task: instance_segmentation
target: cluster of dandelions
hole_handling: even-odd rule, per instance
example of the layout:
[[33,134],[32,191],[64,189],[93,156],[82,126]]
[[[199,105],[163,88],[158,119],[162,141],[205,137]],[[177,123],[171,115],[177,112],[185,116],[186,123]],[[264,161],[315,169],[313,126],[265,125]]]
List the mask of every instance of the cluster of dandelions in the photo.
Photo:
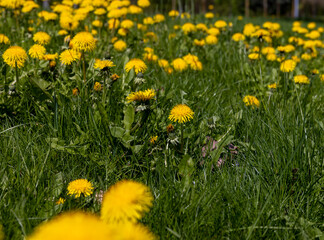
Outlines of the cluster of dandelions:
[[[39,225],[26,240],[55,240],[59,239],[78,240],[126,240],[130,239],[139,240],[151,240],[156,239],[155,235],[146,227],[138,222],[149,211],[153,204],[154,199],[149,187],[141,183],[130,180],[122,180],[109,188],[104,194],[100,213],[100,217],[94,214],[77,211],[66,212],[59,215],[50,220]],[[70,183],[68,188],[69,194],[79,196],[81,193],[87,195],[91,194],[93,187],[86,182],[77,180]]]

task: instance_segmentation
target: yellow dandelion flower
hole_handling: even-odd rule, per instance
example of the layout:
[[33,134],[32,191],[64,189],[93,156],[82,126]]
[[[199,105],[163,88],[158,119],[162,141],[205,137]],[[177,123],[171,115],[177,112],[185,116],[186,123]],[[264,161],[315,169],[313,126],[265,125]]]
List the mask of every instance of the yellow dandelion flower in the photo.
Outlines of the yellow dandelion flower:
[[232,36],[232,40],[237,42],[240,41],[244,41],[245,40],[245,36],[243,34],[239,33],[236,33]]
[[67,201],[65,199],[60,197],[56,202],[56,205],[60,205],[65,203],[63,202]]
[[139,7],[135,5],[130,5],[128,8],[128,13],[131,14],[135,14],[133,15],[137,14],[141,14],[143,12],[142,8]]
[[134,102],[132,101],[141,102],[145,102],[150,100],[154,98],[156,94],[155,90],[151,89],[146,89],[148,90],[142,91],[133,92],[127,96],[126,100],[129,102]]
[[71,65],[72,63],[73,62],[79,60],[81,57],[81,53],[75,50],[71,49],[68,49],[64,51],[60,54],[59,58],[60,56],[60,61],[65,65]]
[[165,21],[165,16],[161,14],[156,14],[153,18],[153,19],[155,22],[156,23],[160,23],[164,21]]
[[92,191],[94,187],[92,185],[88,180],[84,179],[78,179],[69,183],[68,188],[67,186],[68,194],[68,195],[72,195],[76,198],[80,197],[82,193],[84,196],[88,196],[92,194]]
[[173,60],[171,64],[175,70],[181,72],[187,69],[188,67],[188,63],[187,65],[186,61],[181,58],[176,58],[178,59]]
[[134,70],[137,75],[139,72],[144,73],[147,69],[147,67],[145,63],[141,59],[133,58],[135,59],[131,59],[125,66],[125,71],[128,73],[131,69],[135,69]]
[[255,37],[262,38],[266,36],[270,36],[270,34],[267,30],[261,29],[258,30],[252,34],[252,37]]
[[117,33],[121,36],[126,36],[129,32],[129,30],[125,28],[122,28],[118,29]]
[[197,56],[191,54],[187,54],[187,55],[183,57],[183,58],[192,70],[197,70],[201,71],[202,69],[202,64],[199,60]]
[[207,30],[207,32],[209,35],[218,36],[220,34],[220,30],[217,28],[211,28]]
[[110,78],[112,81],[116,81],[121,77],[119,75],[115,74],[114,74],[110,76]]
[[158,56],[154,54],[150,53],[144,53],[143,55],[143,59],[146,61],[152,62],[156,62],[158,60]]
[[1,43],[6,44],[10,44],[10,40],[9,39],[6,35],[2,34],[0,34],[0,45]]
[[125,43],[123,40],[119,40],[115,42],[114,45],[113,44],[115,50],[121,52],[125,51],[127,47],[126,41]]
[[304,75],[296,75],[298,76],[294,76],[294,82],[300,84],[309,84],[310,82],[310,81],[308,77]]
[[158,59],[158,65],[163,68],[168,68],[169,66],[169,62],[168,61],[164,59],[160,59],[159,61]]
[[243,102],[244,102],[246,106],[252,106],[254,109],[254,107],[258,107],[260,106],[260,102],[259,101],[256,97],[248,95],[243,98]]
[[125,240],[131,239],[132,240],[154,240],[158,239],[147,227],[139,223],[125,222],[124,223],[120,223],[110,224],[109,225],[113,232],[115,232],[117,236],[116,239]]
[[305,53],[301,55],[301,59],[306,60],[304,61],[308,61],[312,59],[312,58],[311,54]]
[[4,60],[4,62],[10,66],[10,67],[15,68],[17,64],[18,69],[19,68],[23,67],[27,57],[26,51],[22,48],[18,46],[11,46],[4,52],[2,56]]
[[77,96],[79,92],[79,89],[78,88],[74,88],[72,91],[72,95],[75,96]]
[[204,46],[205,45],[205,41],[203,38],[202,40],[194,39],[194,45],[199,46]]
[[98,91],[97,92],[101,91],[102,87],[100,83],[99,82],[95,82],[94,87],[93,86],[94,91]]
[[106,10],[103,8],[99,8],[95,10],[94,13],[94,14],[99,16],[102,15],[106,14]]
[[274,84],[270,84],[269,83],[268,88],[272,89],[276,89],[278,86],[278,84],[276,83],[272,83]]
[[56,53],[54,54],[46,54],[43,56],[43,60],[52,61],[56,60],[58,58],[58,54]]
[[254,32],[256,31],[256,27],[251,23],[249,23],[245,25],[243,30],[243,34],[248,37],[251,37]]
[[182,29],[185,34],[189,34],[189,33],[197,31],[196,30],[196,28],[194,24],[190,23],[185,23],[182,27]]
[[280,66],[280,70],[283,72],[290,72],[294,70],[296,66],[296,62],[293,60],[286,60],[282,62]]
[[308,24],[307,27],[308,29],[312,29],[316,28],[316,23],[314,22],[312,22]]
[[210,19],[214,18],[214,14],[212,12],[208,12],[205,14],[205,18]]
[[200,31],[207,32],[208,30],[207,26],[205,26],[207,25],[203,23],[199,23],[196,25],[196,29]]
[[215,22],[214,26],[218,28],[224,28],[228,25],[227,24],[224,20],[219,20]]
[[205,43],[209,45],[213,45],[217,44],[218,40],[216,36],[212,35],[208,35],[205,39]]
[[38,32],[34,34],[33,39],[35,42],[41,45],[46,45],[50,42],[51,38],[50,35],[45,32]]
[[117,29],[119,27],[120,23],[121,22],[117,19],[113,18],[108,20],[108,25],[109,29]]
[[146,25],[153,25],[155,22],[152,17],[147,17],[143,19],[143,24]]
[[184,123],[190,121],[192,118],[193,120],[194,113],[187,105],[183,104],[179,104],[172,108],[172,109],[169,116],[169,120],[174,121],[172,122]]
[[268,54],[267,53],[266,59],[269,61],[276,61],[277,59],[277,58],[276,54],[272,53]]
[[272,47],[266,47],[262,48],[262,51],[261,51],[263,55],[274,54],[275,54],[275,49]]
[[252,60],[256,60],[260,58],[260,54],[258,53],[252,53],[248,55],[248,58]]
[[103,199],[101,210],[101,218],[104,222],[111,223],[126,222],[128,221],[135,222],[143,217],[145,213],[149,211],[150,208],[153,204],[153,196],[149,188],[145,185],[141,183],[135,181],[129,180],[122,180],[109,188],[107,192],[105,192]]
[[137,3],[138,6],[142,8],[145,8],[150,6],[150,1],[148,0],[138,0]]
[[38,44],[34,44],[29,50],[28,52],[31,57],[37,59],[43,59],[44,56],[46,52],[46,50],[44,46]]
[[[100,220],[100,218],[93,214],[86,213],[78,211],[79,212],[66,212],[59,215],[48,221],[41,223],[34,231],[31,235],[27,237],[27,240],[55,240],[59,239],[80,240],[96,240],[113,239],[118,231],[114,231],[106,224]],[[121,231],[120,229],[117,230]]]
[[95,61],[94,68],[96,69],[105,70],[110,68],[116,66],[111,60],[104,60],[96,59]]
[[73,48],[77,49],[79,51],[93,51],[96,45],[96,42],[94,38],[91,33],[87,32],[80,32],[76,34],[71,41],[72,45],[73,43]]
[[169,17],[175,17],[179,16],[179,12],[175,10],[172,10],[168,13]]
[[317,69],[312,69],[311,73],[314,75],[319,74],[319,70]]
[[155,144],[157,140],[158,136],[154,136],[150,137],[150,140],[149,140],[151,144]]
[[321,81],[324,81],[324,74],[321,74],[320,77]]
[[134,26],[134,22],[128,19],[123,20],[120,24],[121,26],[121,27],[126,29],[130,29]]
[[65,30],[59,30],[58,35],[63,36],[68,34],[69,33]]
[[103,26],[103,22],[99,20],[94,20],[93,22],[92,20],[92,24],[94,27],[98,27],[99,28]]

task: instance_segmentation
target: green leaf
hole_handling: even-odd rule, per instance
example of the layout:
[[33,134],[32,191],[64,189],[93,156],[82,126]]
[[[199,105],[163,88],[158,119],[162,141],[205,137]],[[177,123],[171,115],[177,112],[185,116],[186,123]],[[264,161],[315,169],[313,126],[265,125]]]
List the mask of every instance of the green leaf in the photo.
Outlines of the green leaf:
[[56,198],[62,193],[63,189],[64,182],[63,179],[63,174],[60,172],[55,175],[55,180],[53,188],[52,195],[55,199]]
[[195,164],[192,158],[188,155],[184,155],[178,167],[179,169],[179,174],[180,174],[184,176],[188,176],[192,175],[195,170]]
[[134,121],[135,117],[135,110],[133,106],[129,104],[130,105],[125,106],[124,111],[124,124],[126,132],[129,132]]
[[114,127],[110,127],[111,132],[112,136],[117,138],[122,139],[122,137],[123,137],[125,133],[125,129],[124,129],[120,127],[112,126]]

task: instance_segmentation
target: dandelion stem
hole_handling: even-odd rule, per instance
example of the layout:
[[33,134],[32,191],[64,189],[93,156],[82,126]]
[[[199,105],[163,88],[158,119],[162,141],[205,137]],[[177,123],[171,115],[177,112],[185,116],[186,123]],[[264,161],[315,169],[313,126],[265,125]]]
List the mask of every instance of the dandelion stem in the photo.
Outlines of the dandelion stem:
[[184,146],[183,139],[183,124],[181,124],[181,153],[183,153],[183,144]]
[[85,84],[86,82],[86,71],[85,62],[85,58],[84,51],[81,52],[82,62],[83,74],[83,78]]
[[15,66],[16,78],[16,82],[18,85],[19,78],[18,73],[18,69],[17,62],[15,62]]

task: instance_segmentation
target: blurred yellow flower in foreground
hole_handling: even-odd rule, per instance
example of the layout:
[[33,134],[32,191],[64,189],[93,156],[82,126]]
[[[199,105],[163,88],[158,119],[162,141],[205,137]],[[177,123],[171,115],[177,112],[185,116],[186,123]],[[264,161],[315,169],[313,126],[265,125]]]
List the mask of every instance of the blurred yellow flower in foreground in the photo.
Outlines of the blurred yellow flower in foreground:
[[27,237],[27,240],[56,240],[60,239],[79,240],[103,240],[116,239],[112,238],[113,234],[111,229],[95,215],[90,214],[79,211],[77,212],[67,212],[57,216],[50,220],[43,223],[39,225],[29,237]]
[[153,204],[153,196],[149,188],[145,185],[141,183],[131,180],[123,180],[110,187],[104,195],[101,210],[101,218],[104,222],[108,223],[131,222],[136,222],[142,218],[146,212],[148,212],[150,208]]

